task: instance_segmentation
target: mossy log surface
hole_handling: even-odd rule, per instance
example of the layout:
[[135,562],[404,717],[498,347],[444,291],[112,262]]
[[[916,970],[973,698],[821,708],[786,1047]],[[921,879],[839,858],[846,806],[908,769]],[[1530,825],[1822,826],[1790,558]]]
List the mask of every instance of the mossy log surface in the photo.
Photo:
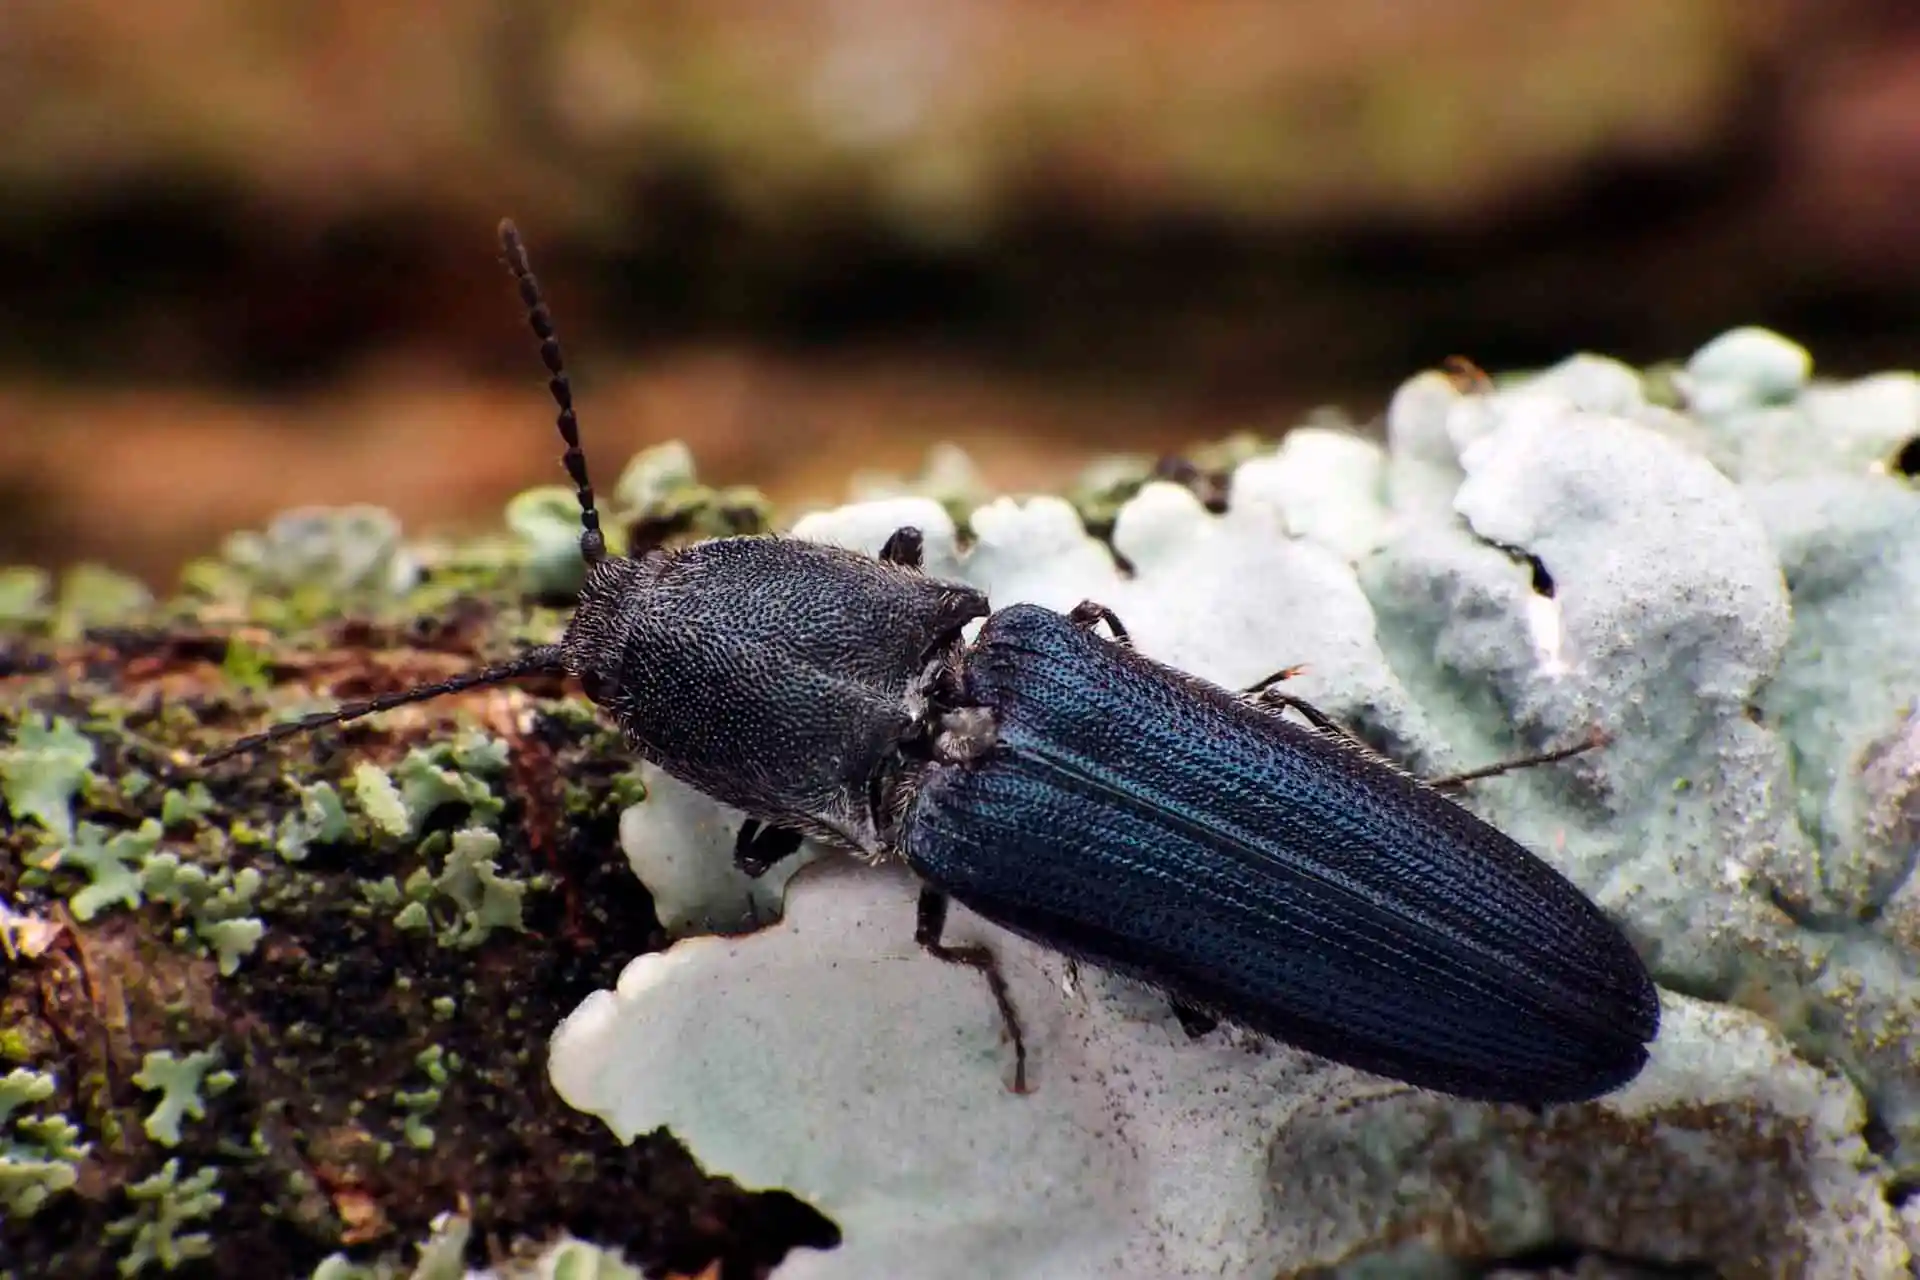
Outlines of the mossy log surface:
[[[307,1275],[336,1253],[376,1274],[406,1271],[437,1214],[466,1214],[471,1264],[565,1231],[624,1251],[633,1264],[734,1276],[762,1274],[794,1243],[830,1244],[832,1227],[784,1194],[756,1195],[706,1176],[664,1132],[623,1147],[598,1120],[569,1110],[547,1081],[547,1037],[588,992],[613,986],[628,960],[667,941],[617,845],[618,813],[638,797],[630,752],[584,700],[558,680],[477,691],[282,742],[210,768],[199,757],[237,735],[315,707],[442,677],[560,632],[566,592],[536,595],[525,573],[482,572],[430,557],[405,588],[271,589],[230,559],[197,565],[177,599],[34,605],[35,591],[14,592],[12,621],[0,622],[0,765],[9,805],[0,835],[0,1054],[28,1103],[0,1101],[0,1166],[32,1186],[0,1216],[0,1275]],[[43,1131],[58,1116],[78,1132],[60,1155]]]

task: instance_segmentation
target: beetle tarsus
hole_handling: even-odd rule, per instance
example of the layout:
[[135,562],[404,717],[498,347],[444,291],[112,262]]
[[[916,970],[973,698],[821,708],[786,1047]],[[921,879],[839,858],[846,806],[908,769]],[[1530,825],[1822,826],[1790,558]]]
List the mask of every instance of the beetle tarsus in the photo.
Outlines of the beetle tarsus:
[[949,901],[947,896],[931,886],[923,886],[918,899],[915,942],[933,956],[945,962],[975,969],[984,976],[1000,1013],[1015,1056],[1012,1092],[1023,1095],[1029,1092],[1026,1077],[1026,1048],[1018,1016],[996,957],[983,945],[950,946],[940,941],[946,923]]

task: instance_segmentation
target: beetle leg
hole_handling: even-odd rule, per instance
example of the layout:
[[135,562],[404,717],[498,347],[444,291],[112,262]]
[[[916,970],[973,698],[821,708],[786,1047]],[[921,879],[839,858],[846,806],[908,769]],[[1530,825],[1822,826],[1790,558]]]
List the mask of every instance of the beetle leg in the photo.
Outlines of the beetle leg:
[[[1584,740],[1576,744],[1532,754],[1424,781],[1430,787],[1446,790],[1458,789],[1469,783],[1522,769],[1558,762],[1607,744],[1611,740],[1604,729],[1596,728]],[[1290,708],[1298,712],[1318,730],[1339,736],[1364,748],[1371,754],[1377,754],[1348,730],[1304,700],[1279,692],[1274,686],[1298,671],[1298,667],[1286,669],[1261,681],[1247,691],[1258,703],[1274,707]]]
[[1026,1049],[1017,1014],[1013,1006],[1009,990],[993,953],[982,945],[948,946],[940,941],[945,925],[949,903],[948,896],[929,885],[921,888],[917,908],[915,942],[939,960],[972,968],[983,974],[998,1008],[1015,1053],[1013,1092],[1026,1094]]
[[1084,630],[1090,630],[1096,623],[1104,621],[1112,634],[1114,640],[1122,644],[1131,644],[1129,632],[1110,608],[1091,600],[1085,600],[1073,608],[1067,616],[1074,625]]
[[924,541],[922,531],[915,526],[903,526],[890,535],[878,554],[880,560],[917,569],[922,568]]
[[804,838],[800,832],[786,828],[766,825],[755,819],[748,818],[742,825],[736,836],[733,858],[736,868],[748,877],[757,879],[785,858],[797,851]]
[[1196,1039],[1205,1036],[1217,1028],[1220,1022],[1219,1018],[1207,1011],[1176,998],[1171,998],[1169,1002],[1176,1018],[1189,1039]]
[[1516,758],[1430,780],[1428,785],[1436,788],[1455,789],[1471,782],[1526,768],[1558,762],[1606,745],[1611,741],[1610,736],[1603,728],[1595,727],[1584,740],[1576,744]]
[[1260,682],[1247,691],[1258,703],[1274,709],[1289,708],[1296,711],[1317,730],[1341,737],[1359,745],[1359,740],[1354,734],[1325,713],[1303,699],[1281,692],[1274,686],[1299,668],[1290,668]]

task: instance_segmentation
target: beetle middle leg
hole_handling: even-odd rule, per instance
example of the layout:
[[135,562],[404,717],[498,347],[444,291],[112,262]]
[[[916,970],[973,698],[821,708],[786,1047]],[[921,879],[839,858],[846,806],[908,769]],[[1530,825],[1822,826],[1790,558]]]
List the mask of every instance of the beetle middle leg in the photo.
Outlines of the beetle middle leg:
[[[1604,729],[1596,727],[1580,743],[1526,755],[1465,771],[1425,780],[1426,785],[1437,789],[1454,790],[1472,782],[1527,768],[1559,762],[1607,744],[1611,739]],[[1294,710],[1320,731],[1340,737],[1374,754],[1378,754],[1349,730],[1305,700],[1281,692],[1274,686],[1300,671],[1301,667],[1290,667],[1264,679],[1245,691],[1263,705]]]
[[931,886],[922,886],[918,900],[915,942],[941,961],[975,969],[985,977],[1004,1024],[1015,1054],[1013,1093],[1026,1094],[1026,1049],[1017,1013],[1013,1005],[1008,987],[993,953],[984,945],[949,946],[940,941],[945,926],[949,904],[948,896]]
[[733,857],[735,867],[748,877],[757,879],[799,849],[804,837],[800,831],[762,824],[759,820],[749,818],[743,823],[736,836]]
[[1125,645],[1131,645],[1131,638],[1127,629],[1110,608],[1092,600],[1084,600],[1070,611],[1067,616],[1070,622],[1083,630],[1091,630],[1096,623],[1104,621],[1116,642]]
[[1596,726],[1589,733],[1586,739],[1573,745],[1540,752],[1429,780],[1427,785],[1441,789],[1458,789],[1472,782],[1531,767],[1558,762],[1607,745],[1612,739],[1604,728]]
[[890,535],[878,554],[878,559],[916,569],[923,566],[924,540],[922,530],[913,526],[903,526]]

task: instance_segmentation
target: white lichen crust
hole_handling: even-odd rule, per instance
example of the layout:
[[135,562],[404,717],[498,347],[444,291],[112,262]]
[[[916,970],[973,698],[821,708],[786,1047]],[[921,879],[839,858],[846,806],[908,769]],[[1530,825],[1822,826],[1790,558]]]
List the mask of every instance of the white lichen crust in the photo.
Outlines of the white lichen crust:
[[[1736,1276],[1907,1276],[1912,1215],[1887,1194],[1920,1155],[1920,496],[1894,460],[1920,454],[1920,382],[1903,373],[1832,386],[1813,381],[1807,353],[1773,334],[1745,329],[1711,343],[1669,381],[1678,409],[1630,367],[1589,355],[1489,391],[1422,374],[1393,399],[1385,446],[1307,435],[1237,468],[1223,515],[1175,484],[1151,483],[1121,509],[1108,547],[1060,499],[998,500],[973,512],[966,548],[938,503],[901,497],[812,516],[796,532],[873,551],[899,523],[925,528],[929,569],[985,588],[995,605],[1106,603],[1147,654],[1232,688],[1299,665],[1289,687],[1428,776],[1607,732],[1603,751],[1476,786],[1463,801],[1565,871],[1622,923],[1671,994],[1649,1070],[1613,1097],[1540,1115],[1422,1095],[1222,1028],[1191,1042],[1160,998],[1091,972],[1070,984],[1060,960],[964,915],[957,923],[1000,953],[1027,1031],[1035,1092],[1013,1096],[993,1005],[975,974],[935,962],[914,946],[911,881],[902,871],[823,861],[793,877],[783,923],[740,938],[691,937],[630,965],[617,991],[592,995],[555,1036],[551,1074],[562,1095],[627,1136],[667,1125],[712,1172],[802,1196],[842,1226],[842,1248],[789,1258],[779,1276],[1272,1276],[1375,1258],[1502,1258],[1554,1243]],[[637,872],[671,908],[676,931],[736,929],[768,914],[723,867],[739,816],[667,789],[630,814],[623,841]]]

